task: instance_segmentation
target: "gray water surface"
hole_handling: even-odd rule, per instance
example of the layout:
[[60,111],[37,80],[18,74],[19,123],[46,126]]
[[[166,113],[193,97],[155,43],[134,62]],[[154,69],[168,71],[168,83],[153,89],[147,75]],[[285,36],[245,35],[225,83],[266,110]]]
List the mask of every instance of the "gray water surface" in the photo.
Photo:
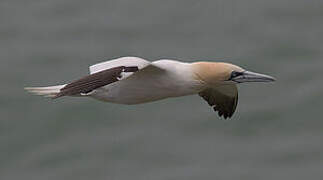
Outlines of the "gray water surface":
[[[168,1],[142,0],[94,1],[32,0],[1,0],[0,5],[0,79],[1,83],[0,98],[0,180],[55,180],[59,179],[78,180],[114,180],[151,180],[244,179],[249,180],[294,179],[323,179],[323,121],[321,115],[323,104],[323,70],[323,0],[248,0],[244,1],[230,0],[210,0],[200,1],[186,0]],[[269,84],[239,84],[239,103],[237,111],[231,120],[222,120],[199,96],[188,96],[133,106],[104,103],[89,99],[64,98],[53,101],[28,94],[22,88],[26,86],[44,86],[64,83],[86,75],[91,64],[122,56],[139,56],[153,61],[162,58],[176,59],[188,62],[203,60],[231,62],[247,69],[272,75],[277,78],[277,82]]]

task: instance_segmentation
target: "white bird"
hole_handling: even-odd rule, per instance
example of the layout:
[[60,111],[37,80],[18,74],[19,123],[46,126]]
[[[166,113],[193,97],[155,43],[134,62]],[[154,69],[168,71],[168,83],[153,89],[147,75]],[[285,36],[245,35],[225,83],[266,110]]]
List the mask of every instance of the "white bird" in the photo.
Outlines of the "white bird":
[[267,82],[276,81],[273,77],[266,75],[247,71],[242,68],[232,64],[220,62],[199,62],[187,63],[174,60],[160,60],[152,62],[136,57],[123,57],[90,66],[90,75],[84,77],[80,79],[67,84],[55,86],[43,87],[33,87],[25,88],[27,91],[55,99],[64,96],[90,97],[103,101],[121,104],[137,104],[160,100],[171,97],[176,97],[197,94],[207,101],[209,105],[213,107],[214,111],[218,111],[218,115],[227,118],[232,116],[235,111],[238,100],[238,92],[236,84],[246,82]]

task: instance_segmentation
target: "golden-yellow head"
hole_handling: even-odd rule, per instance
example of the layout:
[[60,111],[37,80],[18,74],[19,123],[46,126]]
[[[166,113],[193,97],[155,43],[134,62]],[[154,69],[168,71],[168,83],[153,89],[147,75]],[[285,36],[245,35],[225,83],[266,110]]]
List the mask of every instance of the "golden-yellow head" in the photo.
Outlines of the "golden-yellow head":
[[217,62],[195,62],[197,63],[192,63],[192,64],[196,77],[206,83],[212,85],[233,84],[247,82],[266,82],[275,81],[275,78],[272,77],[267,75],[247,71],[240,67],[229,63]]

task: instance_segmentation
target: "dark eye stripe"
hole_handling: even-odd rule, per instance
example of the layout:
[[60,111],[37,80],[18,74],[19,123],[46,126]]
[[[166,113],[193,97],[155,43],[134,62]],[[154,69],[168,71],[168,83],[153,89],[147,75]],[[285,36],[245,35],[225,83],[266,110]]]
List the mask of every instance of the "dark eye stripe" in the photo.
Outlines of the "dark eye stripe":
[[235,78],[236,77],[244,74],[242,73],[244,72],[239,72],[233,71],[232,74]]
[[232,71],[231,75],[229,79],[230,80],[238,76],[240,76],[244,74],[243,72]]

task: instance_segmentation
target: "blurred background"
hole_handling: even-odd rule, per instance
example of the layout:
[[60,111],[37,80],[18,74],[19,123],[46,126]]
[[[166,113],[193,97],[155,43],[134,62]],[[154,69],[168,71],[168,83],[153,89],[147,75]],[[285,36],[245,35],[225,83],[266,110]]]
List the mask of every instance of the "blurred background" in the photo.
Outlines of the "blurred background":
[[[323,95],[322,71],[323,67],[323,0],[245,0],[207,0],[203,1],[189,0],[166,1],[130,0],[91,1],[39,0],[1,0],[0,5],[0,78],[1,82],[0,101],[0,180],[74,179],[145,180],[249,179],[323,179],[323,121],[321,116]],[[46,86],[64,83],[88,74],[89,65],[122,56],[138,56],[152,61],[163,58],[176,59],[188,62],[200,60],[231,62],[251,70],[275,76],[279,81],[269,84],[239,84],[239,103],[237,111],[231,120],[220,119],[199,96],[182,97],[133,106],[119,105],[99,102],[91,99],[64,98],[53,101],[28,94],[22,88],[26,86]]]

